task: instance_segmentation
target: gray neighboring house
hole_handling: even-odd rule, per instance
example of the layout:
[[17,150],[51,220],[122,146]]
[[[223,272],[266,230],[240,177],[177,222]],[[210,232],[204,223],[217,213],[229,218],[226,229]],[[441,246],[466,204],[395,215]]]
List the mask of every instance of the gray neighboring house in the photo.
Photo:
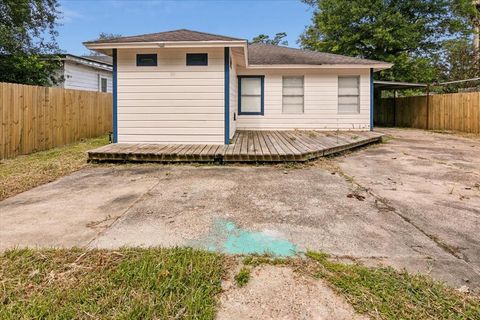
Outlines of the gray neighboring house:
[[108,56],[78,56],[70,54],[64,54],[59,56],[63,66],[60,74],[65,80],[57,86],[67,89],[82,90],[112,93],[112,58]]

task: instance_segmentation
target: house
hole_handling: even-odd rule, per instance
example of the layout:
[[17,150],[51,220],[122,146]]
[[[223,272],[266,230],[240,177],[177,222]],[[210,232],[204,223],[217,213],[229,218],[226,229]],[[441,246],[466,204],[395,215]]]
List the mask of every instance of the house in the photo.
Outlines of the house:
[[59,73],[63,77],[63,81],[57,86],[67,89],[83,90],[103,92],[112,92],[112,61],[111,57],[105,56],[78,56],[70,54],[60,54],[59,56],[62,63],[62,67]]
[[250,44],[243,39],[181,29],[173,31],[87,42],[83,43],[87,48],[113,57],[114,142],[126,143],[228,144],[236,130],[292,130],[296,129],[321,130],[372,130],[373,91],[372,72],[392,67],[389,63],[265,44]]

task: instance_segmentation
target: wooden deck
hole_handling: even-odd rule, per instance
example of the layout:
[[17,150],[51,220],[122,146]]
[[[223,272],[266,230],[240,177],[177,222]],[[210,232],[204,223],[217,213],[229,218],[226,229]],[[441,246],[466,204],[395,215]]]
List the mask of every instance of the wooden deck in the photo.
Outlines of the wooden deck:
[[347,150],[378,141],[384,136],[380,133],[367,131],[336,131],[332,132],[316,131],[237,131],[232,140],[230,145],[197,144],[193,145],[179,144],[129,144],[125,143],[111,144],[88,152],[88,160],[93,161],[120,161],[143,162],[265,162],[306,161]]

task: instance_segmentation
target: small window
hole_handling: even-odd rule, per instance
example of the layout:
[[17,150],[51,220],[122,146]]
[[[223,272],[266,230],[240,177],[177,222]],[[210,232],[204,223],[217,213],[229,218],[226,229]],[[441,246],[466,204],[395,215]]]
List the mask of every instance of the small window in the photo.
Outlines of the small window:
[[108,82],[107,78],[101,78],[100,81],[101,79],[101,84],[100,86],[101,92],[107,92],[107,86]]
[[239,92],[239,115],[264,115],[264,76],[243,76],[239,78],[238,88]]
[[137,54],[136,58],[137,66],[157,66],[157,54]]
[[208,54],[206,53],[187,53],[186,58],[186,62],[187,66],[207,66],[208,64]]
[[355,114],[360,112],[359,100],[360,100],[359,88],[360,78],[357,76],[342,76],[338,78],[338,113],[343,114]]
[[290,114],[300,114],[304,113],[304,77],[302,76],[300,77],[283,77],[282,102],[282,109],[283,113]]

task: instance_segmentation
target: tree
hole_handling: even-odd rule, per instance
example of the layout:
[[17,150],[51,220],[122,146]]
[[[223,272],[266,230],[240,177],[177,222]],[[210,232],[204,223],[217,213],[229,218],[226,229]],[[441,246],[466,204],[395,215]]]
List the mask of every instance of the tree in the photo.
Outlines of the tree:
[[473,30],[471,16],[477,14],[471,0],[312,0],[302,0],[315,8],[311,25],[306,28],[299,41],[302,47],[309,49],[390,62],[395,64],[393,68],[381,72],[379,78],[386,80],[392,80],[418,82],[432,82],[438,78],[437,60],[441,54],[444,42],[458,37],[470,35]]
[[101,32],[99,35],[97,40],[108,40],[118,38],[123,36],[120,34],[109,33]]
[[[444,52],[438,62],[438,68],[440,73],[439,77],[439,81],[446,82],[458,80],[463,80],[476,78],[480,77],[480,53],[473,45],[471,39],[467,38],[459,38],[461,39],[449,40],[444,43]],[[437,88],[445,92],[455,92],[459,89],[472,87],[475,83],[479,84],[478,80],[477,82],[468,82],[456,83],[446,86]]]
[[57,71],[62,63],[57,59],[46,59],[45,56],[53,54],[59,51],[56,41],[57,32],[55,28],[60,14],[57,0],[0,0],[0,81],[40,85],[49,85],[58,82]]
[[272,40],[268,35],[262,34],[261,34],[253,38],[251,42],[254,43],[262,43],[276,45],[282,45],[286,46],[288,45],[288,41],[284,39],[287,35],[285,32],[279,32],[281,33],[276,33],[275,37]]
[[[101,40],[107,40],[114,39],[120,37],[122,37],[122,35],[120,34],[109,33],[101,32],[96,40],[96,41]],[[98,56],[102,55],[102,54],[92,50],[90,50],[89,55],[92,56]]]

